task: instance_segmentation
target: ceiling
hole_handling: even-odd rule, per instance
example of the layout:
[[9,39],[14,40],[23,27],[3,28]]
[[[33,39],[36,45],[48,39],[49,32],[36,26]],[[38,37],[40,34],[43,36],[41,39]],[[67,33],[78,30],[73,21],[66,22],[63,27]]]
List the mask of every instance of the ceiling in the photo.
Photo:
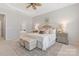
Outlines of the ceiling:
[[20,12],[27,14],[29,16],[33,17],[46,13],[57,10],[58,9],[63,8],[70,5],[75,4],[73,3],[42,3],[41,2],[42,6],[36,8],[38,9],[35,10],[30,7],[31,8],[27,8],[25,7],[29,4],[25,3],[7,3],[6,5],[10,8],[11,8]]

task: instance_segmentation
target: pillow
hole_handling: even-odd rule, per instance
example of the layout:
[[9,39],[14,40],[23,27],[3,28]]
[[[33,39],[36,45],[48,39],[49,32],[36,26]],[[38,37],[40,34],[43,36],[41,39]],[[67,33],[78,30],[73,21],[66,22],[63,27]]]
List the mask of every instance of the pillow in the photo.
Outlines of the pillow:
[[49,31],[49,35],[50,34],[56,33],[56,29],[52,29],[52,27]]

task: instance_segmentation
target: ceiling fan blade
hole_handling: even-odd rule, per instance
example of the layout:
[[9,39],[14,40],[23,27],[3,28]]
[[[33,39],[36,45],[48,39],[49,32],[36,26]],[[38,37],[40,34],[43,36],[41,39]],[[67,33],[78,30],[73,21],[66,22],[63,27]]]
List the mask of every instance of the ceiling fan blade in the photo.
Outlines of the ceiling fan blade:
[[41,6],[41,4],[39,3],[35,3],[36,6]]
[[26,8],[32,7],[34,9],[38,9],[35,7],[40,6],[41,6],[41,3],[29,3],[29,4]]
[[36,5],[32,5],[33,10],[34,9],[38,9],[34,6]]
[[26,7],[27,8],[31,7],[31,6],[31,4]]

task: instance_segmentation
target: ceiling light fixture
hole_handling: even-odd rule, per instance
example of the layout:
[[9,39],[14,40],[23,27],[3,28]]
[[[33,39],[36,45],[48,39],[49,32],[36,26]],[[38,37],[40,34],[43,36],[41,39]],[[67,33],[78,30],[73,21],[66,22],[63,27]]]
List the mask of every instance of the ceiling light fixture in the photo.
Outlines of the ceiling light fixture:
[[32,7],[35,11],[39,5],[40,7],[41,5],[41,3],[29,3],[29,5],[25,7],[27,8]]

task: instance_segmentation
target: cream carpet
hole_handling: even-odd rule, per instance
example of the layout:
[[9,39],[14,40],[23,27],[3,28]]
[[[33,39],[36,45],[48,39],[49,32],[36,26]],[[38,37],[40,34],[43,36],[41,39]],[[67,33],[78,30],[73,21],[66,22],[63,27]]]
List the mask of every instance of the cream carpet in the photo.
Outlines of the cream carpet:
[[70,45],[63,45],[61,49],[58,54],[59,56],[63,56],[61,55],[66,56],[73,56],[77,55],[77,49],[74,47]]
[[61,56],[72,56],[79,55],[78,50],[76,47],[70,45],[66,45],[59,43],[56,42],[55,44],[45,51],[43,51],[40,49],[36,48],[31,51],[28,51],[28,50],[24,48],[19,45],[17,40],[1,40],[0,43],[0,56],[58,56],[56,55]]

